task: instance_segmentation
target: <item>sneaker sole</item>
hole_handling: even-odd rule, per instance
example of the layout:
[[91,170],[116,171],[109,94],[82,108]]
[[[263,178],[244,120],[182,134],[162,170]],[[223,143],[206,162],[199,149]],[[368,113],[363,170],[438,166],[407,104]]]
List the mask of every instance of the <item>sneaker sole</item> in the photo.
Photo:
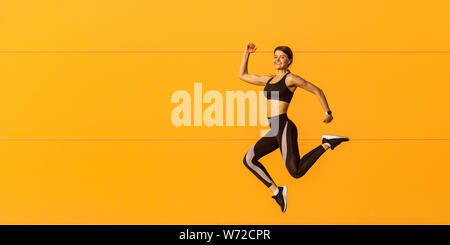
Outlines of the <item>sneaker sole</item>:
[[327,135],[325,135],[327,134],[323,135],[322,136],[322,141],[325,137],[325,139],[337,139],[341,138],[349,140],[349,138],[344,136]]

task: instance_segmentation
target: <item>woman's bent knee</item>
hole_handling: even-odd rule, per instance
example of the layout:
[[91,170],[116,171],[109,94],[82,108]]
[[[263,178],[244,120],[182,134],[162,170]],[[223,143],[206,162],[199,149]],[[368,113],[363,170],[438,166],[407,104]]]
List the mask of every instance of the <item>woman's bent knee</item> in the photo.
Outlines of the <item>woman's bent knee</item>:
[[244,165],[249,168],[250,168],[249,163],[250,161],[251,163],[252,159],[249,159],[248,154],[247,152],[244,156],[243,161]]
[[288,169],[289,174],[294,178],[297,179],[302,177],[302,175],[303,177],[305,173],[295,170]]

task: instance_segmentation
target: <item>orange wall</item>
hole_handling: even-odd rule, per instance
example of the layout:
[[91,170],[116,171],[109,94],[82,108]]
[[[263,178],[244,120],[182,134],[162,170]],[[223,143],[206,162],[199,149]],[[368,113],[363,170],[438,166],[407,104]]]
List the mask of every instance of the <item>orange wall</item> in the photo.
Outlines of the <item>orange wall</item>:
[[[448,99],[450,72],[449,0],[435,0],[423,2],[400,1],[330,1],[173,1],[28,1],[4,1],[0,18],[0,161],[0,223],[5,224],[450,224],[450,157],[446,152],[450,146],[450,103]],[[299,129],[300,154],[304,154],[320,143],[321,134],[347,135],[351,141],[325,153],[303,178],[294,179],[289,176],[278,150],[260,159],[277,183],[288,186],[288,211],[283,214],[270,197],[272,193],[241,163],[245,153],[259,138],[262,126],[206,127],[175,127],[171,122],[171,112],[176,105],[170,102],[171,94],[178,90],[188,91],[193,96],[194,82],[202,82],[204,92],[215,89],[225,96],[225,91],[260,91],[262,87],[253,86],[237,78],[243,50],[248,41],[255,43],[259,50],[250,56],[249,73],[275,74],[271,53],[277,45],[288,45],[294,50],[294,61],[290,70],[324,90],[335,118],[331,124],[323,124],[324,112],[316,97],[302,89],[297,89],[288,113]]]

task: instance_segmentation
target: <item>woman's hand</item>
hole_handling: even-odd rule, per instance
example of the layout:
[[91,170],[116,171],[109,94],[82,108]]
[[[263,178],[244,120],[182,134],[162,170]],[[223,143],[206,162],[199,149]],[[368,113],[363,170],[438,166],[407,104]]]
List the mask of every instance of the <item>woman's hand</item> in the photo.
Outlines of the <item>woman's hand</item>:
[[326,118],[322,121],[325,123],[330,123],[333,119],[332,115],[326,115]]
[[256,50],[257,49],[253,43],[248,43],[245,50],[246,53],[254,53]]

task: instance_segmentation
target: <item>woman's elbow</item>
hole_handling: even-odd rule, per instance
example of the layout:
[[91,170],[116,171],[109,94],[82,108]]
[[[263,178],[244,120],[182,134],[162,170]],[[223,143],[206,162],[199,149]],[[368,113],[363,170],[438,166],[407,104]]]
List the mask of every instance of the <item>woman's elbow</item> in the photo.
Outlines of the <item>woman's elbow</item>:
[[319,88],[318,88],[314,91],[314,95],[315,94],[319,96],[324,94],[323,90]]

